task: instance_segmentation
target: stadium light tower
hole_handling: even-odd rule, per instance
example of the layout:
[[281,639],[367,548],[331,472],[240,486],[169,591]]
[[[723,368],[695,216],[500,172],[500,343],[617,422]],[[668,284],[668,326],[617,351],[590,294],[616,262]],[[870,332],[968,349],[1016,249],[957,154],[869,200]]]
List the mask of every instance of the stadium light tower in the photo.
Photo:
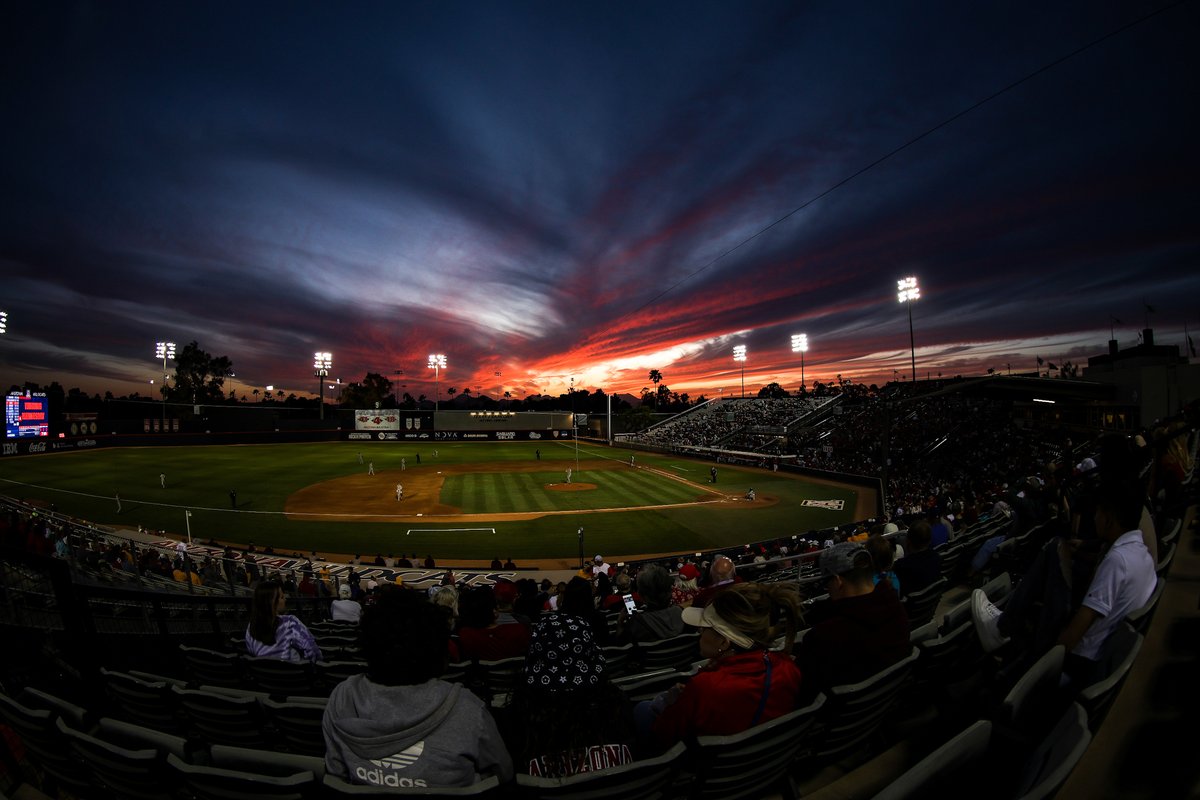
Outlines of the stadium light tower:
[[324,392],[325,380],[328,376],[332,367],[332,355],[328,352],[314,352],[314,376],[318,378],[319,394],[319,419],[324,420]]
[[175,360],[175,342],[163,342],[161,341],[156,343],[155,356],[163,360],[163,383],[161,390],[163,394],[162,415],[163,424],[165,429],[166,394],[165,396],[168,376],[167,365],[167,359]]
[[801,387],[802,391],[805,387],[804,362],[804,354],[808,349],[808,339],[807,334],[796,334],[791,337],[792,353],[800,353],[802,373]]
[[440,384],[440,370],[446,368],[447,364],[447,360],[445,354],[430,354],[428,357],[427,368],[431,368],[435,369],[435,414],[438,410],[439,406]]
[[741,397],[745,398],[744,371],[744,367],[747,357],[747,345],[738,345],[733,347],[733,360],[741,364]]
[[916,379],[915,364],[915,341],[913,333],[912,308],[912,303],[920,298],[920,291],[916,277],[911,276],[897,281],[898,302],[908,305],[908,315],[910,330],[910,351],[912,378],[914,384]]

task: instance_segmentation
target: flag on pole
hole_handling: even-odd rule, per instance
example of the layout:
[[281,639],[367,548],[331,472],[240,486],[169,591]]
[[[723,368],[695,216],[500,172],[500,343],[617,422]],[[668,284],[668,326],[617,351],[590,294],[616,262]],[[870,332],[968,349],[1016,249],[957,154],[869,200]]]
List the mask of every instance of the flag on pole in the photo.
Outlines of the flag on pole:
[[1043,358],[1041,356],[1037,356],[1037,362],[1038,366],[1040,366],[1044,364]]
[[1048,368],[1052,370],[1058,370],[1058,367],[1052,362],[1048,363]]

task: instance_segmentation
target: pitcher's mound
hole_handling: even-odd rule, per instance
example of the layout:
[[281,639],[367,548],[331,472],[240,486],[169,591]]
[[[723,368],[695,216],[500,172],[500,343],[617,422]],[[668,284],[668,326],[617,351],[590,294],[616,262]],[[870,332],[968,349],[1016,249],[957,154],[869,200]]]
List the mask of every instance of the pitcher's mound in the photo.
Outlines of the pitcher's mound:
[[548,491],[569,492],[573,492],[593,490],[597,488],[596,484],[581,482],[568,483],[555,483],[547,484],[543,487]]

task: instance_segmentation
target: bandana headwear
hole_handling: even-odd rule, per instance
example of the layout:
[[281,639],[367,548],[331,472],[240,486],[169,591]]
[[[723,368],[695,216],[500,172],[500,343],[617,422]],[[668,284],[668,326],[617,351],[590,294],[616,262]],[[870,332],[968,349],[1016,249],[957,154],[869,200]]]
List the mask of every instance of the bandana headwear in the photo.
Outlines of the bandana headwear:
[[568,692],[594,687],[600,684],[605,670],[605,658],[594,642],[590,626],[586,620],[572,615],[559,613],[546,616],[533,626],[530,645],[525,665],[525,682],[528,687],[546,692]]
[[710,604],[702,609],[694,607],[684,609],[682,617],[683,622],[694,627],[704,627],[711,628],[737,646],[744,649],[751,649],[754,645],[754,640],[733,626],[721,617]]

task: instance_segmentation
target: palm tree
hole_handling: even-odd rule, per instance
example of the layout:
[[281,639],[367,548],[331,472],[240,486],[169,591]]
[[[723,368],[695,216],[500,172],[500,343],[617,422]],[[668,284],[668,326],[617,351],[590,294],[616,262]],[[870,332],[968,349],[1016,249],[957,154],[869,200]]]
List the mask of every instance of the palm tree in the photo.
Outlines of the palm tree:
[[276,391],[276,395],[279,401],[283,400],[285,396],[284,390],[280,389]]
[[658,385],[663,379],[662,373],[656,369],[649,370],[648,376],[649,380],[655,385],[655,408],[657,408],[657,391]]
[[256,388],[251,392],[255,399],[257,399],[258,398],[260,394],[260,390]]

